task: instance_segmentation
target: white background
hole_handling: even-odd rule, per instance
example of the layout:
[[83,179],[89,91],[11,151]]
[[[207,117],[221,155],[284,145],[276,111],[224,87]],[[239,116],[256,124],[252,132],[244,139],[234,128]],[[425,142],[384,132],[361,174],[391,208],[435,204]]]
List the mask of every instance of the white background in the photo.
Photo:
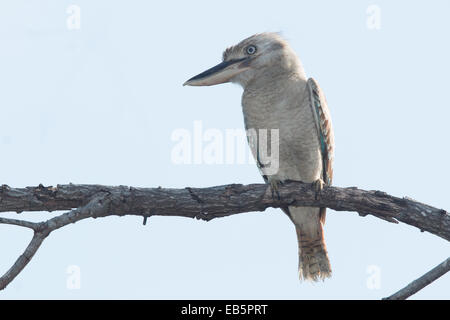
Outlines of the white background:
[[[212,186],[221,184],[263,182],[253,165],[175,165],[171,158],[171,133],[178,128],[192,129],[195,120],[201,120],[204,128],[231,129],[244,128],[240,104],[241,88],[231,84],[206,88],[182,87],[183,81],[220,62],[223,49],[257,32],[280,30],[299,55],[308,75],[317,79],[326,95],[333,119],[336,139],[335,185],[377,189],[399,196],[408,196],[440,208],[450,209],[448,194],[448,139],[450,51],[448,40],[450,1],[344,1],[158,1],[30,1],[1,1],[0,9],[0,183],[16,187],[78,183],[156,187]],[[129,217],[85,220],[52,233],[23,272],[0,294],[0,298],[135,298],[336,299],[378,299],[393,293],[449,257],[449,245],[445,240],[403,224],[396,225],[371,217],[362,218],[354,213],[327,211],[326,239],[334,274],[332,279],[317,284],[299,283],[297,275],[297,243],[293,226],[280,209],[260,213],[249,213],[207,222],[182,218],[152,217],[144,227],[141,218]],[[0,225],[0,273],[4,273],[25,247],[31,236],[28,229]],[[413,297],[422,299],[449,298],[450,278],[448,274]],[[73,3],[81,8],[80,29],[68,30],[66,10]],[[377,5],[381,12],[380,29],[369,29],[367,23],[369,5]],[[80,269],[79,290],[67,285],[71,265]],[[51,217],[56,213],[24,213],[18,217],[37,221]],[[377,285],[373,286],[373,270],[377,270]],[[1,216],[17,217],[15,212]]]

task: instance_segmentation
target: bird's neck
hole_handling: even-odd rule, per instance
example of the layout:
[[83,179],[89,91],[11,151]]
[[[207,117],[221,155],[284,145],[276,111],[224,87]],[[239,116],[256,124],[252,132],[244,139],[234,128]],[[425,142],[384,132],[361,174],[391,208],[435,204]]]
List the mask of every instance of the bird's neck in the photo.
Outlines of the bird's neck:
[[273,66],[260,69],[253,73],[252,77],[248,79],[244,79],[242,85],[245,91],[250,90],[250,91],[259,90],[257,91],[269,89],[287,82],[294,81],[304,80],[306,83],[306,76],[302,66],[299,62],[298,63],[286,65],[282,64],[278,64]]
[[292,70],[288,70],[277,68],[265,68],[246,83],[244,87],[244,93],[256,94],[260,96],[264,96],[267,94],[271,95],[272,94],[284,92],[286,88],[305,83],[305,85],[307,80],[303,69],[297,68]]

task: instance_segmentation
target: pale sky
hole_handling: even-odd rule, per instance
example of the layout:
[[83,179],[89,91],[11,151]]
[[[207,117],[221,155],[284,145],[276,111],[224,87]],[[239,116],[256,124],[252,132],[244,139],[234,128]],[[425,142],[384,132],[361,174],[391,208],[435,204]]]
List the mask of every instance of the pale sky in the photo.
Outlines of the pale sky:
[[[187,186],[204,187],[233,183],[261,183],[262,179],[256,167],[251,163],[215,164],[177,164],[172,157],[174,131],[184,129],[193,134],[196,121],[201,122],[203,134],[208,130],[225,134],[226,130],[244,129],[240,101],[242,88],[232,84],[203,88],[182,87],[183,81],[220,62],[223,49],[255,33],[279,30],[299,55],[307,73],[318,81],[326,95],[335,128],[336,150],[333,181],[336,186],[381,190],[397,196],[408,196],[439,208],[450,209],[447,186],[450,176],[447,169],[449,103],[447,99],[450,47],[448,40],[450,1],[346,1],[344,5],[336,1],[200,1],[28,1],[1,1],[0,8],[0,151],[0,183],[15,187],[74,183],[182,188]],[[333,278],[320,283],[299,283],[297,271],[297,242],[293,225],[281,210],[270,209],[262,213],[248,213],[206,222],[184,218],[151,217],[145,227],[139,217],[113,217],[82,221],[52,233],[23,272],[0,294],[0,299],[23,298],[89,299],[93,298],[142,299],[378,299],[395,292],[449,257],[450,245],[445,240],[404,224],[394,225],[373,217],[360,217],[355,213],[328,210],[325,235],[333,272]],[[0,224],[0,274],[4,273],[22,252],[31,236],[30,231]],[[450,278],[447,274],[413,297],[420,299],[449,299]],[[58,213],[7,213],[2,216],[40,221]],[[79,8],[80,20],[73,16]]]

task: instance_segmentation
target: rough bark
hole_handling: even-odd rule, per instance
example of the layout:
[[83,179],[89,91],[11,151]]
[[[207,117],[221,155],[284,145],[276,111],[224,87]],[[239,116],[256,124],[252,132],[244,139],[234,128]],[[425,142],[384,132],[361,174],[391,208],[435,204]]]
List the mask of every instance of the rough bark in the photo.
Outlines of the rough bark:
[[263,211],[269,207],[276,208],[291,205],[325,207],[338,211],[349,211],[358,212],[361,216],[370,215],[392,222],[399,221],[416,227],[423,231],[427,231],[450,241],[450,215],[447,211],[424,204],[407,197],[401,198],[392,196],[380,191],[367,191],[356,188],[325,187],[318,197],[309,183],[289,182],[279,187],[280,199],[274,197],[266,184],[252,184],[248,185],[234,184],[205,188],[186,188],[182,189],[156,188],[138,188],[123,186],[116,187],[97,185],[59,185],[55,187],[45,187],[41,185],[37,187],[13,188],[3,185],[0,189],[0,212],[14,211],[19,213],[25,211],[44,211],[67,210],[80,207],[90,201],[95,194],[102,193],[108,194],[113,203],[105,215],[131,215],[150,216],[155,215],[188,217],[209,220],[230,215],[254,211]]

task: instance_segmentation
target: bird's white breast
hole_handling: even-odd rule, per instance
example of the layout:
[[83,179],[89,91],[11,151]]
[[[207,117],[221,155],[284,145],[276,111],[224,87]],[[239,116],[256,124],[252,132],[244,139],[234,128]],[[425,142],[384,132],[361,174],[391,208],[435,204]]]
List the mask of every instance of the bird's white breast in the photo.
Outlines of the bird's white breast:
[[242,99],[243,110],[246,129],[268,129],[279,129],[279,172],[268,178],[282,181],[287,179],[313,182],[320,177],[322,164],[319,144],[317,133],[306,87],[306,83],[303,79],[295,78],[273,80],[268,86],[260,85],[250,86],[245,89]]

